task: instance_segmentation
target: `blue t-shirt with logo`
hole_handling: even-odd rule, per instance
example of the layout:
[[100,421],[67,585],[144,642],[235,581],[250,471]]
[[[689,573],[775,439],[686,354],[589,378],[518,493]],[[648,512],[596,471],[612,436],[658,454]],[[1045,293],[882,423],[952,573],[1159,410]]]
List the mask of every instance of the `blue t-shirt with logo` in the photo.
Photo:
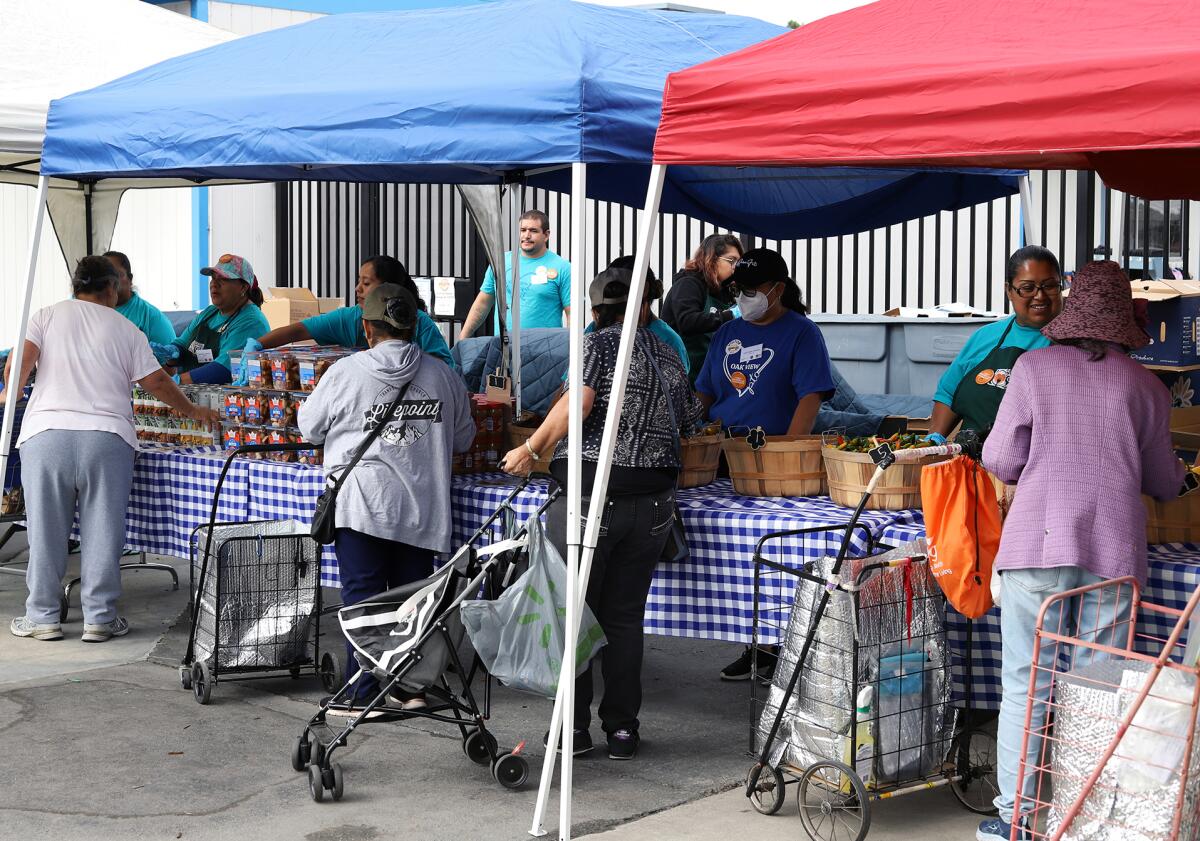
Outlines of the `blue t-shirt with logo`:
[[[563,324],[563,311],[570,306],[571,290],[570,262],[548,250],[535,260],[521,255],[520,316],[522,328],[561,328]],[[512,289],[511,252],[506,252],[504,257],[506,276],[506,328],[512,330],[511,307]],[[485,275],[480,291],[494,296],[496,292],[494,271],[489,267]],[[498,327],[498,312],[494,321]]]
[[761,426],[768,436],[786,434],[800,399],[812,393],[831,394],[835,389],[829,357],[820,329],[805,316],[790,310],[770,324],[760,325],[738,318],[725,322],[715,333],[695,385],[696,391],[715,398],[708,415],[710,419],[719,419],[725,429]]

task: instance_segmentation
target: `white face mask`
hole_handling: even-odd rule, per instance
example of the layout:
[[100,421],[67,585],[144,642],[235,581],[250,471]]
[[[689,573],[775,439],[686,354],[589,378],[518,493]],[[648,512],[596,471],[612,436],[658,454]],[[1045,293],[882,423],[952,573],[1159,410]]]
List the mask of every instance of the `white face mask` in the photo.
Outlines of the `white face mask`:
[[769,292],[760,292],[751,297],[741,293],[737,297],[736,302],[743,319],[753,322],[761,320],[771,307]]

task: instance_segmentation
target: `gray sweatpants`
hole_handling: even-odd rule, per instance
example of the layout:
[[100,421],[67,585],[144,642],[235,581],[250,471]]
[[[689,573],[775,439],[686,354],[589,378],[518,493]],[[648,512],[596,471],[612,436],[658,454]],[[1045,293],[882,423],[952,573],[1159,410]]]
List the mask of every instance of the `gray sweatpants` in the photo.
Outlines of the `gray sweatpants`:
[[81,539],[81,600],[85,624],[104,624],[117,618],[116,603],[121,591],[119,564],[125,544],[125,515],[131,490],[135,451],[119,436],[110,432],[62,430],[45,430],[20,446],[23,487],[25,496],[29,550],[26,617],[36,623],[57,624],[63,579],[67,568],[68,542],[78,502]]

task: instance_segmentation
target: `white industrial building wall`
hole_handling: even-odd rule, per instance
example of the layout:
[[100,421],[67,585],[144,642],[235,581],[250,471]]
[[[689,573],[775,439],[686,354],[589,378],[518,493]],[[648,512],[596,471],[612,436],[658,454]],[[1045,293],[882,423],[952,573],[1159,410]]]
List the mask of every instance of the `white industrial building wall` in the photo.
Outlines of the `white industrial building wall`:
[[[16,337],[24,289],[36,193],[34,188],[20,185],[2,184],[0,188],[0,348],[11,347]],[[40,248],[33,299],[34,310],[69,297],[69,276],[61,250],[51,227],[47,224],[43,232]]]
[[[269,184],[209,187],[210,204],[209,261],[214,260],[225,253],[236,253],[250,260],[261,283],[265,285],[279,285],[281,279],[275,277],[276,272],[275,187]],[[250,35],[307,21],[322,16],[317,14],[223,2],[210,2],[208,8],[208,23],[239,35]]]

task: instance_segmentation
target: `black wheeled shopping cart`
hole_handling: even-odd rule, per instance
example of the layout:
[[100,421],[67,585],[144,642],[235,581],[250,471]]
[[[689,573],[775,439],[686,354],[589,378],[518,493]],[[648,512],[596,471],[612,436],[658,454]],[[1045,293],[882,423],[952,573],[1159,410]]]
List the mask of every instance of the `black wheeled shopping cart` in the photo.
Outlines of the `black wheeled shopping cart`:
[[[459,608],[465,599],[497,597],[515,579],[522,563],[524,526],[515,530],[514,500],[528,486],[528,479],[520,483],[459,550],[431,576],[339,610],[341,628],[355,649],[358,669],[335,694],[323,701],[292,746],[291,761],[296,772],[306,772],[311,799],[320,803],[328,792],[335,802],[344,794],[344,774],[341,765],[331,759],[362,724],[420,719],[448,724],[459,729],[464,754],[474,763],[490,767],[493,778],[507,789],[521,788],[530,774],[522,741],[510,750],[502,750],[487,726],[491,702],[491,678],[477,655],[467,658],[459,653],[464,634]],[[347,706],[359,677],[369,671],[379,682],[379,691],[368,701],[356,703],[352,716],[332,723],[327,714],[333,706]],[[395,699],[394,690],[424,693],[428,706],[409,709]],[[483,675],[482,704],[477,701],[472,685],[477,675]],[[498,524],[508,537],[485,546],[480,544],[493,535]],[[539,517],[559,493],[555,490],[532,517]],[[446,675],[449,665],[461,686],[456,691]]]
[[187,649],[179,670],[182,688],[191,690],[198,703],[208,704],[214,685],[220,681],[278,677],[285,673],[296,679],[305,673],[318,675],[327,686],[341,685],[341,658],[328,651],[322,657],[321,630],[320,546],[311,539],[307,526],[291,521],[216,522],[221,489],[236,456],[311,451],[315,445],[299,444],[245,445],[229,451],[214,490],[209,522],[193,531],[191,559],[191,625]]
[[[752,751],[758,759],[747,775],[746,792],[757,812],[773,814],[781,808],[788,784],[797,784],[798,813],[810,839],[860,841],[869,833],[871,802],[947,785],[966,808],[981,815],[994,813],[996,744],[993,734],[974,725],[970,715],[970,680],[967,676],[968,708],[961,723],[952,703],[951,662],[945,631],[946,600],[930,574],[923,539],[877,554],[869,530],[857,522],[874,486],[874,480],[846,525],[774,533],[761,538],[755,552],[754,643],[780,641],[780,653],[767,699],[752,703]],[[842,532],[837,557],[795,563],[781,548],[787,539],[823,532]],[[879,454],[877,476],[894,461],[962,452],[960,445]],[[866,556],[849,558],[853,535],[862,530]]]

